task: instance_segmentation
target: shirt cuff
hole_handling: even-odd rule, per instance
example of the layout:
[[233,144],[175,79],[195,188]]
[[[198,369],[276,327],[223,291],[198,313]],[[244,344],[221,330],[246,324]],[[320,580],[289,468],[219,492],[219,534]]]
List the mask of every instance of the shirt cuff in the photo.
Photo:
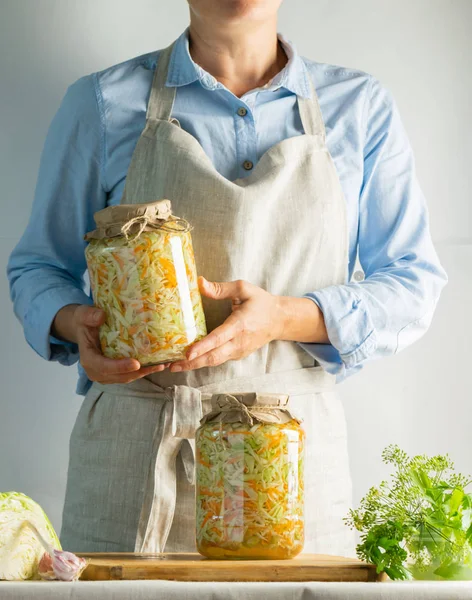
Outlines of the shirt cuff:
[[311,347],[316,346],[319,357],[315,356],[328,373],[342,374],[343,368],[347,371],[356,368],[375,353],[377,346],[377,337],[367,308],[363,300],[346,285],[339,285],[325,288],[316,292],[310,292],[304,296],[315,302],[323,313],[324,318],[330,344],[310,344]]
[[339,353],[334,346],[327,344],[305,343],[299,343],[299,346],[314,358],[323,369],[329,373],[336,376],[336,384],[340,383],[362,369],[362,365],[358,365],[354,367],[347,369],[341,358]]
[[92,304],[91,299],[80,289],[66,287],[68,288],[56,288],[44,292],[35,298],[28,308],[24,320],[24,328],[26,340],[36,353],[48,361],[57,361],[61,364],[68,366],[74,364],[79,358],[78,348],[76,344],[60,340],[50,335],[51,325],[58,311],[65,306],[72,304]]

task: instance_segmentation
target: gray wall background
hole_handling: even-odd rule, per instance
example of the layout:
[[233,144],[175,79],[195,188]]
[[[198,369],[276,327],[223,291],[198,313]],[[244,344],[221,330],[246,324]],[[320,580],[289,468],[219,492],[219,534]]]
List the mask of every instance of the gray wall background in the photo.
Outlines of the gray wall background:
[[[429,202],[432,233],[451,282],[444,292],[431,329],[420,342],[392,358],[367,365],[362,373],[340,385],[348,420],[355,500],[386,475],[379,458],[384,445],[395,441],[411,453],[449,452],[459,468],[472,474],[471,394],[469,381],[472,331],[469,302],[472,297],[472,204],[470,200],[472,79],[470,75],[472,0],[285,0],[280,16],[279,30],[294,41],[302,54],[313,59],[362,69],[378,77],[394,93],[415,151],[419,178]],[[29,348],[12,313],[4,271],[7,258],[27,223],[35,186],[41,150],[51,120],[68,85],[83,75],[167,45],[180,34],[189,21],[185,0],[0,0],[0,269],[0,381],[0,491],[16,490],[26,493],[41,503],[59,530],[68,458],[68,439],[82,399],[74,394],[77,369],[44,362]]]

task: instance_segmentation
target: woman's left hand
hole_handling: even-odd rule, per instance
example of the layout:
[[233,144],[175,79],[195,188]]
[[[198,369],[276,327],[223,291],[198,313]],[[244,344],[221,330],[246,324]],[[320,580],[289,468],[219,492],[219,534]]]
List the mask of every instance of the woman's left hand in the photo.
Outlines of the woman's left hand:
[[174,363],[170,368],[171,372],[187,371],[204,367],[214,367],[230,360],[238,360],[246,357],[272,340],[281,339],[283,328],[283,319],[279,301],[280,297],[271,294],[261,288],[244,281],[236,281],[224,283],[215,283],[199,277],[200,292],[206,297],[217,300],[232,300],[232,313],[221,326],[217,327],[202,340],[194,344],[190,349],[187,356],[188,360]]

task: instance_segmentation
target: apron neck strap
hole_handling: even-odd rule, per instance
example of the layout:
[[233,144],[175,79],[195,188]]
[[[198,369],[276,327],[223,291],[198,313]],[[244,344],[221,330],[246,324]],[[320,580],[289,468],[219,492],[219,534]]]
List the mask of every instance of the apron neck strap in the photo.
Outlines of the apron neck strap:
[[176,93],[176,87],[167,87],[166,84],[168,69],[175,43],[174,41],[172,44],[160,52],[157,63],[153,79],[151,91],[147,109],[146,120],[159,120],[170,121]]
[[311,98],[307,98],[298,96],[298,103],[300,116],[305,134],[310,135],[318,135],[324,143],[326,139],[326,135],[324,123],[316,91],[311,78],[310,79]]

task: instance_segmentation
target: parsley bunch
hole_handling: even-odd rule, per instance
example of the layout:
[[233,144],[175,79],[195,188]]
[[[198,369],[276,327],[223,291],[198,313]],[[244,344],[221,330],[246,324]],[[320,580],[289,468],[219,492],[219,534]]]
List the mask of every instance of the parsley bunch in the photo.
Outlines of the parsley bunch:
[[378,574],[383,571],[392,579],[408,579],[412,577],[419,579],[472,579],[472,496],[464,490],[472,480],[454,472],[454,464],[447,455],[430,457],[419,455],[411,458],[396,445],[390,445],[382,453],[383,463],[393,465],[395,469],[390,482],[384,481],[377,487],[372,487],[361,501],[358,510],[349,510],[349,515],[345,520],[348,526],[361,532],[361,542],[357,547],[358,558],[376,565]]

